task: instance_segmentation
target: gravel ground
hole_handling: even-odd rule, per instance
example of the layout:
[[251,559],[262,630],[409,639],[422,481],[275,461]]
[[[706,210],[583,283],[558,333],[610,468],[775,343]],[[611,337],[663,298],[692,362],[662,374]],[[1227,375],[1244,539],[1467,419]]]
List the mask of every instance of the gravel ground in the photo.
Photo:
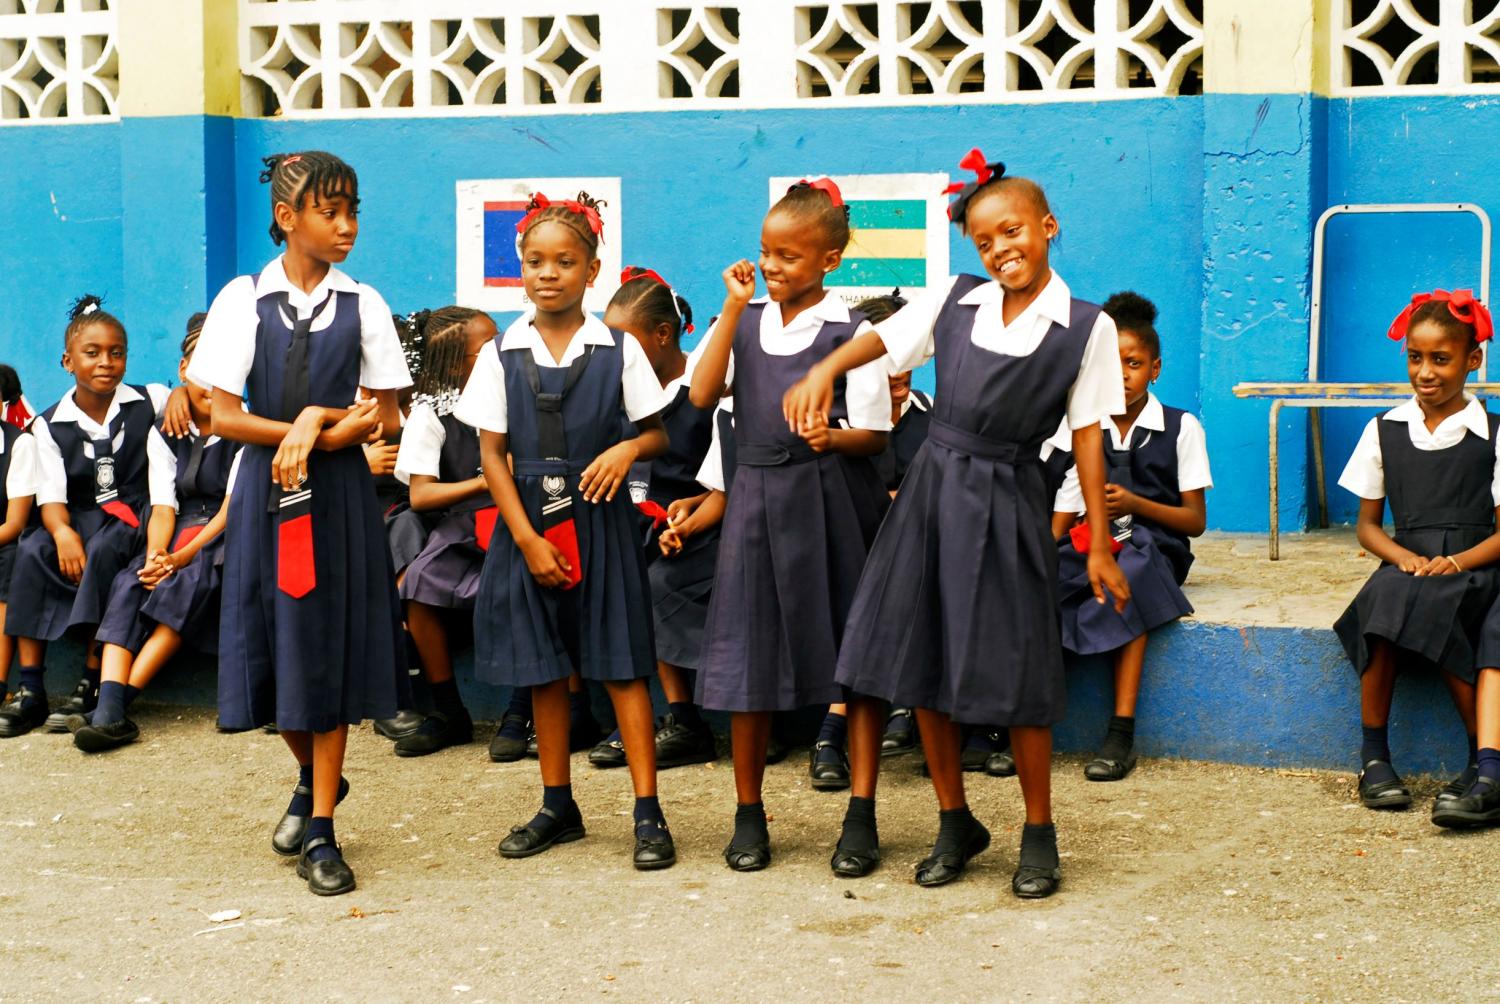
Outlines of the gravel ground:
[[920,890],[910,876],[936,830],[935,803],[914,755],[886,760],[880,807],[885,863],[871,878],[835,880],[826,867],[845,799],[809,789],[801,756],[769,769],[766,794],[777,861],[765,873],[731,874],[719,858],[731,824],[733,782],[727,761],[664,773],[662,791],[682,860],[669,871],[641,875],[629,869],[631,797],[625,772],[596,772],[575,756],[575,783],[590,837],[525,861],[502,861],[494,848],[510,824],[528,819],[539,798],[535,764],[490,765],[481,742],[419,760],[398,760],[367,726],[352,735],[347,773],[354,790],[339,814],[340,837],[361,885],[347,897],[316,899],[267,845],[292,781],[287,752],[274,735],[217,735],[210,711],[145,706],[142,742],[103,757],[85,758],[64,737],[38,734],[0,743],[0,766],[12,787],[0,817],[4,957],[11,963],[0,999],[195,1000],[498,1000],[514,998],[676,1000],[1008,999],[1459,1000],[1500,999],[1500,966],[1494,951],[1500,885],[1493,876],[1500,832],[1452,834],[1431,827],[1426,812],[1438,780],[1414,779],[1419,805],[1405,814],[1376,814],[1358,807],[1349,774],[1275,771],[1193,762],[1145,761],[1125,783],[1085,783],[1078,759],[1058,758],[1053,783],[1066,881],[1052,900],[1023,904],[1008,893],[1022,816],[1016,781],[971,775],[971,802],[996,839],[958,883]]

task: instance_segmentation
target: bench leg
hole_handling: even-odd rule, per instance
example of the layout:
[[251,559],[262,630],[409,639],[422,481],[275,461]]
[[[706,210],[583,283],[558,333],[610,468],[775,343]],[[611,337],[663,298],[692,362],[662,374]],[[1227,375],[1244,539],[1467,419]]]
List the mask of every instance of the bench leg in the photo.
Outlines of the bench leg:
[[1279,504],[1279,463],[1278,422],[1282,404],[1281,400],[1276,400],[1271,403],[1269,419],[1269,556],[1271,561],[1279,561],[1279,537],[1278,526]]
[[1309,415],[1311,425],[1314,456],[1318,511],[1318,527],[1325,529],[1329,526],[1328,504],[1325,474],[1323,439],[1321,424],[1321,411],[1317,408],[1310,408]]

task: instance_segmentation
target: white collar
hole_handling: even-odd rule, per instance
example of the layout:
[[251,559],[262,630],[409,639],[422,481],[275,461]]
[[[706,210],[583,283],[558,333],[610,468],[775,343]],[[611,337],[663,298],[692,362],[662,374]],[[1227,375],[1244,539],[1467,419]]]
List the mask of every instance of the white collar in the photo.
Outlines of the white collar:
[[276,292],[284,292],[312,300],[321,299],[320,293],[331,291],[359,292],[359,283],[332,265],[325,276],[310,293],[292,285],[284,271],[284,256],[279,256],[265,266],[257,279],[255,291],[257,298]]
[[[1136,428],[1143,428],[1149,431],[1165,431],[1165,418],[1163,406],[1153,393],[1148,391],[1147,402],[1133,424],[1132,431]],[[1106,420],[1119,432],[1113,415]]]
[[[1033,313],[1059,325],[1067,326],[1071,319],[1071,290],[1054,270],[1047,284],[1039,295],[1021,314]],[[1003,307],[1004,291],[997,281],[992,279],[970,291],[960,298],[959,303],[965,305],[992,304]]]
[[[799,327],[810,321],[847,323],[850,319],[850,310],[842,298],[825,289],[825,296],[817,303],[800,313],[788,327]],[[753,302],[765,304],[765,309],[771,313],[778,325],[783,325],[781,309],[781,305],[773,301],[767,296],[756,298]]]
[[[1489,427],[1485,407],[1472,395],[1464,391],[1466,406],[1459,412],[1443,420],[1443,425],[1456,419],[1468,431],[1483,439],[1489,439]],[[1422,424],[1425,428],[1425,417],[1417,398],[1413,396],[1410,400],[1392,409],[1382,417],[1388,421],[1405,422],[1409,425]]]
[[920,412],[928,412],[928,406],[914,389],[909,389],[908,394],[901,406],[900,417],[904,417],[910,410],[914,408]]
[[[504,351],[523,348],[539,349],[550,357],[550,351],[533,323],[534,312],[527,312],[511,323],[502,335],[499,350]],[[612,346],[616,343],[612,331],[595,315],[585,312],[583,324],[570,340],[569,346],[581,339],[583,345]]]
[[[80,418],[88,418],[74,402],[75,388],[68,390],[60,400],[55,409],[49,424],[55,424],[61,422],[72,422],[76,424]],[[132,386],[122,382],[116,389],[107,412],[104,424],[108,424],[110,419],[123,404],[143,400],[143,396]]]

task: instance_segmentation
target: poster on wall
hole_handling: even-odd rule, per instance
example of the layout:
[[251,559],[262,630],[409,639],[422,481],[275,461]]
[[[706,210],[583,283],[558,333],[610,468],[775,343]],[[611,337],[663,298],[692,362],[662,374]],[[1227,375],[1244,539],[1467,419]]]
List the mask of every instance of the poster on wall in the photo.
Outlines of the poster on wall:
[[[851,239],[840,267],[830,275],[825,285],[851,305],[865,298],[887,294],[898,286],[906,297],[931,285],[940,285],[949,275],[949,224],[946,214],[948,198],[941,193],[950,179],[944,173],[832,175],[850,211]],[[769,179],[769,198],[772,205],[799,179],[823,177],[822,173]]]
[[599,248],[601,267],[598,280],[585,296],[585,310],[602,311],[606,307],[621,268],[620,177],[571,178],[565,177],[458,180],[455,186],[456,212],[456,303],[491,312],[519,312],[531,307],[522,285],[516,228],[534,192],[541,192],[553,201],[575,199],[581,191],[606,203],[599,209],[604,226],[604,239]]

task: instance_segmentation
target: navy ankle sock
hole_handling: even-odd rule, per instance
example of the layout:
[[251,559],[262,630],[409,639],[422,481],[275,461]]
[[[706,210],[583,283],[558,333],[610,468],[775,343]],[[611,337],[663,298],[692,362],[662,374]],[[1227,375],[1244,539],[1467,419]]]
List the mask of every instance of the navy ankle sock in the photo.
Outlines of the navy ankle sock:
[[539,812],[527,825],[538,832],[544,834],[563,825],[563,820],[577,811],[573,798],[571,784],[553,786],[544,785],[542,808],[556,815],[549,815],[545,812]]
[[1052,823],[1042,824],[1034,824],[1026,823],[1023,827],[1019,863],[1023,867],[1035,867],[1049,869],[1058,868],[1060,860],[1057,849],[1055,827]]
[[1363,739],[1360,754],[1361,766],[1373,760],[1378,760],[1390,762],[1391,756],[1388,741],[1388,726],[1362,726]]
[[641,796],[636,797],[633,815],[636,837],[646,839],[664,839],[669,835],[657,795]]
[[313,769],[310,764],[299,768],[298,786],[306,788],[309,793],[305,795],[294,793],[288,806],[287,813],[296,816],[309,816],[313,809],[311,790],[313,782]]
[[1494,781],[1500,781],[1500,749],[1487,747],[1477,750],[1477,756],[1478,772],[1479,776],[1488,778]]
[[734,831],[730,844],[737,847],[747,847],[770,842],[765,811],[763,801],[746,804],[737,804]]
[[25,688],[33,692],[39,698],[45,698],[45,686],[44,682],[45,666],[30,667],[22,666],[18,668],[18,684],[16,689]]
[[143,691],[135,686],[126,684],[124,688],[124,707],[128,710],[133,703]]
[[608,743],[623,742],[620,730],[617,726],[606,738],[603,742]]
[[[335,840],[334,824],[332,817],[322,817],[314,816],[309,821],[304,838],[304,847],[316,837],[326,837],[331,841]],[[335,842],[316,848],[307,854],[307,860],[312,863],[327,859],[334,859],[342,857]]]
[[100,684],[98,701],[90,722],[95,726],[114,724],[124,719],[126,685],[113,681],[107,681]]
[[986,727],[976,727],[970,733],[965,742],[965,749],[974,750],[980,750],[990,753],[998,752],[1003,748],[995,737],[997,733]]
[[669,706],[669,711],[678,723],[692,730],[699,730],[705,725],[697,706],[691,702],[671,702]]
[[948,853],[959,853],[964,846],[975,822],[969,807],[965,805],[958,808],[940,811],[940,819],[939,832],[933,848],[933,855]]
[[825,717],[817,737],[817,742],[828,742],[841,749],[845,747],[847,736],[847,719],[845,715],[829,712]]
[[851,795],[843,822],[841,835],[837,845],[842,849],[852,851],[877,849],[879,845],[874,799]]
[[445,681],[429,683],[429,688],[435,710],[451,717],[461,717],[466,710],[461,698],[455,679],[451,678]]
[[1111,716],[1106,736],[1098,754],[1101,759],[1120,761],[1125,760],[1132,751],[1135,722],[1135,717]]

